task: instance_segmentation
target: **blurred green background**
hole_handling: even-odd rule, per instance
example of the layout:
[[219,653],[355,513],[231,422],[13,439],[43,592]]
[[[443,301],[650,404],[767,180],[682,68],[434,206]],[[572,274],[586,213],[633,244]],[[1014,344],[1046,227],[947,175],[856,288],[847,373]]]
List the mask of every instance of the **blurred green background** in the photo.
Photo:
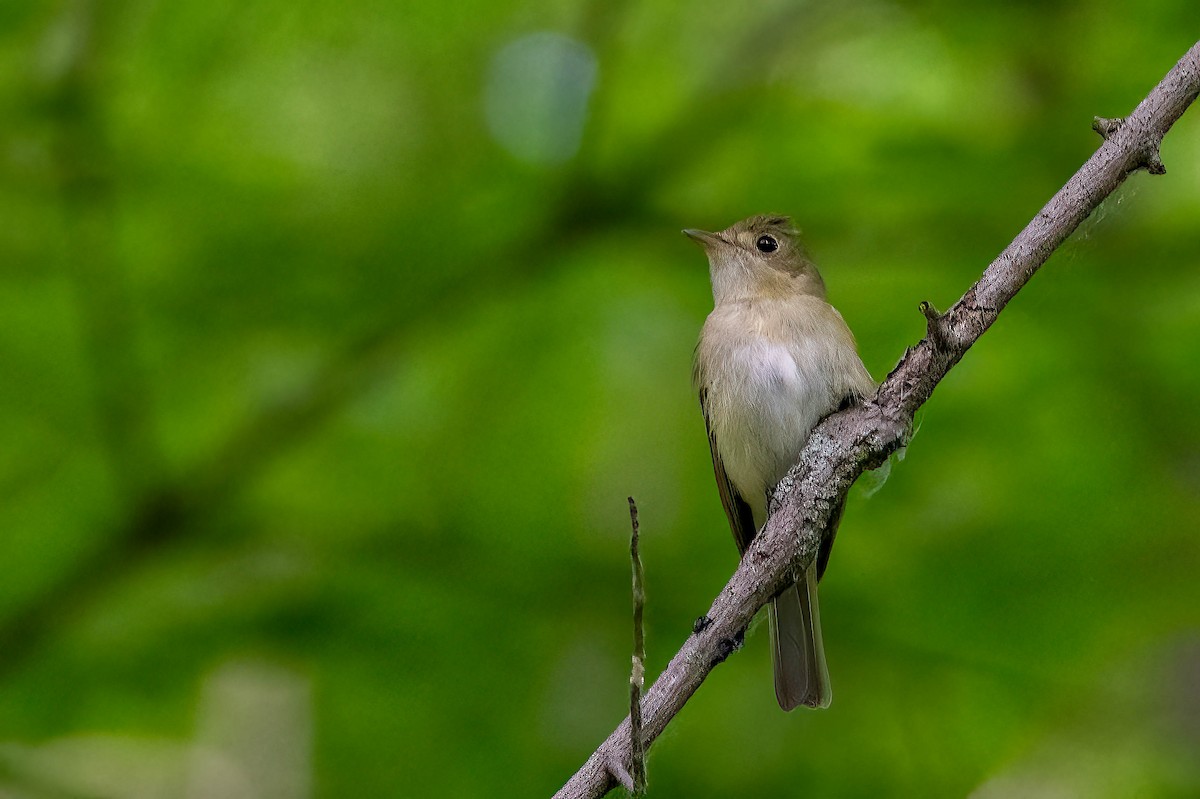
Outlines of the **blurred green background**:
[[[861,0],[832,3],[411,2],[63,1],[0,4],[0,797],[201,797],[548,796],[624,717],[630,644],[626,495],[640,501],[647,580],[650,678],[662,668],[733,570],[736,556],[712,479],[704,428],[689,383],[691,349],[711,301],[705,259],[679,228],[720,228],[755,212],[795,216],[877,379],[924,333],[918,301],[948,307],[1098,144],[1090,118],[1127,114],[1197,38],[1195,0],[987,4]],[[935,393],[906,457],[877,494],[852,496],[821,598],[835,702],[827,712],[781,713],[774,704],[765,629],[711,676],[650,753],[652,796],[1200,797],[1200,417],[1200,110],[1192,109],[1164,142],[1165,178],[1136,174],[1054,258]]]

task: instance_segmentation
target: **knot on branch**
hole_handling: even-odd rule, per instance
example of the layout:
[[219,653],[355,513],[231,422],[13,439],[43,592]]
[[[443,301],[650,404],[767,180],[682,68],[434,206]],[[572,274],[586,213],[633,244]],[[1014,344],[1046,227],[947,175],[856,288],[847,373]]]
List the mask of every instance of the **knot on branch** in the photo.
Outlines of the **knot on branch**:
[[945,315],[939,313],[935,307],[927,301],[922,301],[919,305],[919,309],[927,321],[927,337],[936,351],[945,351],[949,349],[949,340],[946,328]]
[[1107,141],[1124,123],[1124,118],[1106,118],[1095,115],[1092,126],[1092,129]]
[[746,630],[743,628],[737,632],[734,636],[728,638],[724,638],[718,641],[715,655],[710,662],[710,668],[720,664],[732,654],[740,649],[743,645]]
[[1145,168],[1151,175],[1162,175],[1166,173],[1166,169],[1161,159],[1157,143],[1152,143],[1143,150],[1141,162],[1138,167]]
[[[1146,169],[1150,174],[1157,175],[1165,174],[1166,170],[1160,156],[1158,143],[1157,139],[1152,138],[1147,142],[1142,144],[1138,151],[1137,162],[1133,169]],[[1125,125],[1125,118],[1107,118],[1095,116],[1091,127],[1107,141],[1111,140],[1114,134]]]

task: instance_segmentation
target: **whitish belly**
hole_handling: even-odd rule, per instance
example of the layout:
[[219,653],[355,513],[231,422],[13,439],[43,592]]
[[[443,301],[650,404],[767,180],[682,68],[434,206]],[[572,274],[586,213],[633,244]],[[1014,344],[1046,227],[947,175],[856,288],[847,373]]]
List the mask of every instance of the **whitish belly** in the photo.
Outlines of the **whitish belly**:
[[819,354],[804,346],[787,347],[763,339],[739,347],[728,355],[723,372],[725,380],[708,385],[710,424],[730,480],[752,507],[758,523],[766,492],[772,489],[794,463],[813,426],[830,410],[831,385],[822,376]]

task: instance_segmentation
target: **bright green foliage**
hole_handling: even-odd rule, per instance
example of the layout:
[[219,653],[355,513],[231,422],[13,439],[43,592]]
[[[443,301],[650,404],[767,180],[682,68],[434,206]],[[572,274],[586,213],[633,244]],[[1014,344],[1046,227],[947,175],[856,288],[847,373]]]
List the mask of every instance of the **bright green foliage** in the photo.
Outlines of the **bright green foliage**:
[[[64,0],[0,3],[0,795],[28,797],[244,797],[547,796],[624,717],[630,652],[627,494],[639,500],[647,587],[648,679],[652,681],[731,573],[737,555],[722,515],[689,374],[692,345],[711,302],[704,257],[678,230],[721,227],[756,212],[790,212],[802,228],[870,369],[881,379],[924,328],[918,301],[948,306],[1099,143],[1090,119],[1127,114],[1196,38],[1195,0],[1071,3],[605,3]],[[650,796],[1194,796],[1200,794],[1200,368],[1200,109],[1192,109],[1163,143],[1166,177],[1134,176],[1053,259],[935,393],[904,460],[874,497],[852,496],[821,596],[835,700],[830,711],[783,714],[774,705],[765,629],[754,627],[743,651],[718,668],[649,755]]]

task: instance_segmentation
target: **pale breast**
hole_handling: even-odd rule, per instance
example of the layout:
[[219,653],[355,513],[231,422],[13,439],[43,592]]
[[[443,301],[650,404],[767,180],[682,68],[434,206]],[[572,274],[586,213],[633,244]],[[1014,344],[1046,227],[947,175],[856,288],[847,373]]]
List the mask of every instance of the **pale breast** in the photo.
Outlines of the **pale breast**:
[[[813,313],[826,309],[844,329],[844,322],[822,301],[819,306],[785,309],[791,312],[789,324],[772,324],[779,314],[748,305],[716,308],[706,322],[697,354],[697,377],[706,396],[706,413],[729,479],[755,511],[756,521],[762,522],[766,494],[793,465],[813,426],[839,402],[836,368],[846,357],[844,338],[823,334],[820,325],[802,317],[797,321],[797,310]],[[860,364],[850,338],[849,354]]]

